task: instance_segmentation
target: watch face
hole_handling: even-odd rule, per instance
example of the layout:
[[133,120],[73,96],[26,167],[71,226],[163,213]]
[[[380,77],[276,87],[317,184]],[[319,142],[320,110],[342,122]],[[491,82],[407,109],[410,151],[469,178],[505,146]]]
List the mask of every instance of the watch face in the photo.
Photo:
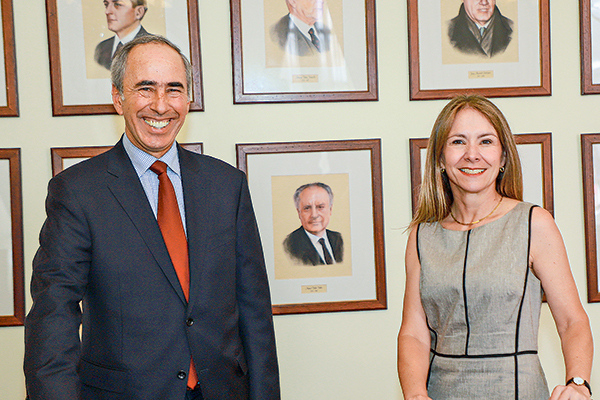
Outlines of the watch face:
[[583,385],[584,383],[584,379],[583,379],[579,377],[575,377],[573,380],[573,382],[577,385]]

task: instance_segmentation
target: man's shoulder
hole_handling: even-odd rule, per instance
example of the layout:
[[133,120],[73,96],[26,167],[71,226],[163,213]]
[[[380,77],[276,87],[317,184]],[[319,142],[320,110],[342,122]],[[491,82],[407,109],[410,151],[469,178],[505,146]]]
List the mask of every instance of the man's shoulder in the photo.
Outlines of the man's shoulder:
[[294,26],[289,14],[287,14],[280,19],[274,24],[270,27],[270,33],[271,39],[278,42],[281,46],[285,46],[287,40],[293,26]]
[[226,162],[212,156],[201,154],[185,149],[180,146],[179,156],[182,169],[190,169],[208,173],[209,174],[218,175],[218,179],[222,179],[225,177],[238,178],[244,175],[242,171]]
[[340,232],[335,231],[327,229],[326,230],[328,237],[329,238],[334,237],[332,238],[341,239],[342,237],[342,236]]
[[464,6],[461,4],[458,15],[451,19],[448,23],[449,29],[453,30],[457,28],[464,28],[468,26],[468,16],[467,16],[465,11],[464,10]]
[[101,154],[100,154],[77,163],[63,170],[54,177],[55,180],[60,180],[78,187],[83,187],[89,184],[94,185],[98,185],[106,174],[108,169],[109,161],[112,157],[111,154],[118,153],[116,146]]
[[96,53],[98,53],[100,51],[106,50],[108,47],[112,51],[113,44],[115,36],[113,36],[100,42],[96,47]]
[[496,25],[501,27],[505,30],[509,32],[513,32],[514,23],[511,19],[502,15],[498,7],[496,6],[494,13],[495,13],[495,18],[500,22]]
[[281,18],[273,25],[272,24],[272,29],[275,30],[282,32],[287,31],[289,30],[291,25],[293,25],[292,21],[289,14],[287,14]]
[[292,240],[296,240],[303,235],[306,236],[306,235],[301,225],[300,227],[295,230],[289,234],[287,236],[285,240],[286,241]]
[[138,37],[150,35],[150,33],[142,26],[144,25],[140,25],[140,29],[136,35],[135,37],[138,38]]
[[288,249],[296,249],[303,243],[307,240],[310,240],[306,234],[302,226],[301,226],[286,236],[284,240],[284,246]]

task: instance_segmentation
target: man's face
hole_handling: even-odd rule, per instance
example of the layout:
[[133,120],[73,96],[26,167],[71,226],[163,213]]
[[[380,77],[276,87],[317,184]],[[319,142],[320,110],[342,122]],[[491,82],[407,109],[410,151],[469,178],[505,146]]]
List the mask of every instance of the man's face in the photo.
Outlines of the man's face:
[[105,12],[107,20],[108,29],[113,32],[114,32],[121,38],[125,36],[138,26],[140,21],[143,16],[145,11],[143,6],[133,6],[132,0],[104,0]]
[[295,16],[301,20],[309,25],[314,25],[315,22],[322,20],[323,8],[324,0],[293,0],[292,4]]
[[495,8],[496,0],[463,0],[466,12],[469,18],[480,25],[485,25],[492,16]]
[[329,222],[332,212],[329,196],[326,190],[317,186],[312,186],[303,190],[299,197],[299,203],[297,211],[303,228],[307,231],[317,236],[322,237]]
[[158,158],[165,154],[171,146],[184,122],[189,109],[189,102],[187,94],[185,66],[179,54],[169,46],[157,43],[149,43],[136,46],[129,54],[123,81],[123,95],[121,96],[113,85],[112,92],[113,103],[118,114],[123,115],[125,120],[125,133],[134,145],[144,151]]

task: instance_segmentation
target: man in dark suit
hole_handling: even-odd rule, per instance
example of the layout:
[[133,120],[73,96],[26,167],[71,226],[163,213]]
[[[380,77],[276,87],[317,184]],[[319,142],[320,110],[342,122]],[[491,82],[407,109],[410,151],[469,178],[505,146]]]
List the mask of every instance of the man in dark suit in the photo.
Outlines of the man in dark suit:
[[291,258],[305,265],[321,265],[338,263],[343,261],[343,239],[340,233],[326,229],[332,214],[333,200],[333,192],[329,186],[320,182],[301,185],[294,193],[294,201],[302,226],[288,235],[283,243],[284,249]]
[[107,28],[116,35],[99,43],[96,47],[94,57],[95,61],[110,71],[112,59],[117,49],[117,48],[138,37],[148,35],[148,33],[141,24],[141,22],[147,10],[147,4],[146,0],[104,0],[105,12],[107,20]]
[[270,30],[271,39],[287,52],[292,55],[305,56],[313,55],[329,51],[330,47],[331,35],[330,30],[323,25],[323,0],[286,0],[289,13],[272,26]]
[[279,382],[269,290],[260,241],[245,174],[218,160],[186,151],[174,142],[188,112],[192,68],[178,48],[162,37],[147,35],[125,45],[115,56],[112,72],[114,107],[125,119],[125,136],[108,152],[68,168],[50,181],[46,203],[47,217],[40,234],[40,246],[34,258],[31,291],[34,302],[25,322],[25,355],[24,366],[28,396],[32,400],[125,399],[129,400],[256,399],[280,399]]
[[496,0],[464,0],[460,7],[458,16],[452,19],[449,24],[448,33],[452,46],[456,49],[467,54],[473,54],[490,57],[504,52],[511,41],[513,29],[513,21],[503,16],[496,5]]

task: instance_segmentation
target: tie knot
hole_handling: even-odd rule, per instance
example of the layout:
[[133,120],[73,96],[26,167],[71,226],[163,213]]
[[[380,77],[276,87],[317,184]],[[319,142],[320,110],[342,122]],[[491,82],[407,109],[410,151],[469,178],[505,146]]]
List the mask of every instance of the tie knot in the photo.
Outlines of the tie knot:
[[160,175],[166,172],[167,170],[167,164],[161,161],[156,161],[150,166],[150,170],[157,174],[158,175]]

